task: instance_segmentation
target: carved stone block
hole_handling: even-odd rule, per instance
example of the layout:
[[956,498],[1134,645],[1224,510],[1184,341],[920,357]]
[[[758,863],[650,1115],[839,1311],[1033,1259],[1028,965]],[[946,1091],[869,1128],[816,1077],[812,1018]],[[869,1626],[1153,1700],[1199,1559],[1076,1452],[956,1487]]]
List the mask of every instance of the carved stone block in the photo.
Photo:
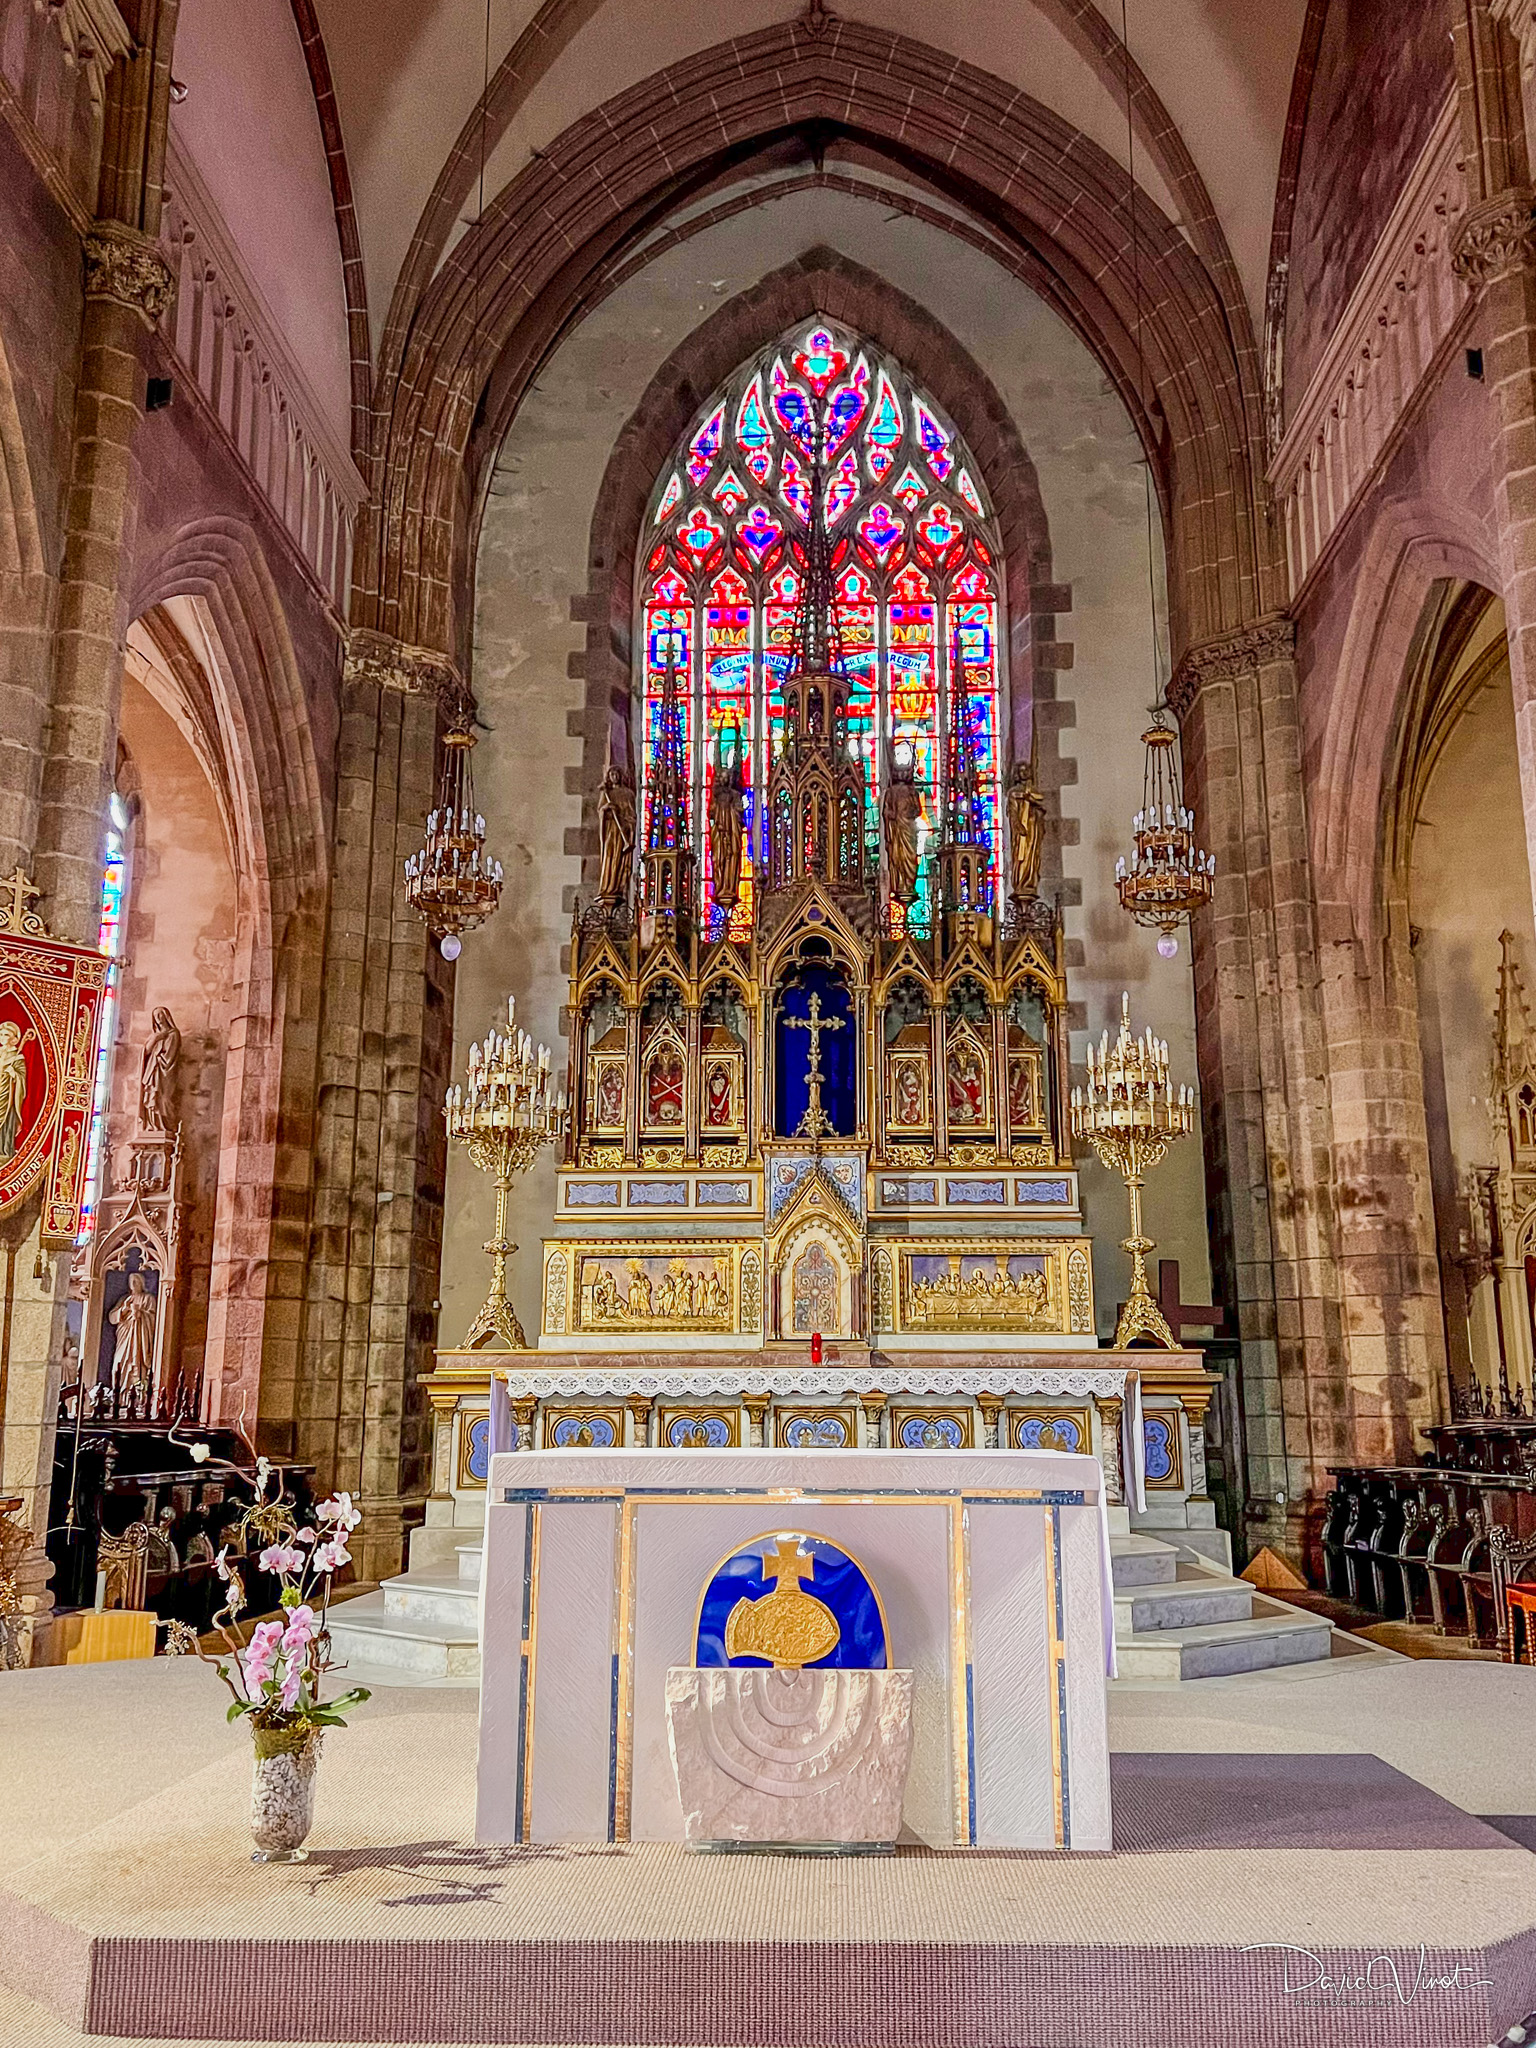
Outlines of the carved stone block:
[[666,1696],[669,1739],[688,1842],[857,1844],[894,1842],[901,1828],[903,1798],[912,1744],[913,1673],[909,1670],[729,1669],[673,1668],[667,1674]]

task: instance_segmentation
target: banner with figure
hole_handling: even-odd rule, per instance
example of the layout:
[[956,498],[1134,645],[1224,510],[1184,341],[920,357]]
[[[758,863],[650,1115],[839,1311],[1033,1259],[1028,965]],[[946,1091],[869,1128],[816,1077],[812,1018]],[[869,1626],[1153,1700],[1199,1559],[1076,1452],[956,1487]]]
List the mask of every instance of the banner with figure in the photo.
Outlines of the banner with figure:
[[83,1203],[101,1008],[110,961],[96,949],[53,939],[30,902],[38,893],[19,867],[0,882],[0,1217],[17,1207],[46,1178],[41,1231],[46,1242],[70,1244],[78,1234]]

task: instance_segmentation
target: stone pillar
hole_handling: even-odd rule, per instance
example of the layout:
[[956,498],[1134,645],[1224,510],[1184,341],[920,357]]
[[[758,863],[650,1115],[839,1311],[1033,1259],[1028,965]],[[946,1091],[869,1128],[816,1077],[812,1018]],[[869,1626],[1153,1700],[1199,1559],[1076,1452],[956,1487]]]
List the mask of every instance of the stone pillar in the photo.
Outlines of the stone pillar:
[[654,1402],[650,1397],[630,1395],[626,1403],[632,1419],[632,1441],[636,1446],[647,1447],[650,1441],[650,1423]]
[[403,896],[403,863],[420,840],[435,793],[439,693],[452,694],[457,682],[444,658],[355,634],[344,677],[338,752],[335,841],[320,1034],[313,1209],[298,1383],[265,1390],[258,1431],[263,1448],[315,1461],[321,1486],[343,1486],[361,1497],[361,1568],[372,1577],[398,1570],[407,1525],[426,1494],[428,1443],[420,1376],[433,1367],[446,1152],[441,1106],[451,1057],[452,973]]
[[1123,1401],[1120,1396],[1094,1397],[1099,1420],[1099,1455],[1104,1481],[1106,1504],[1113,1506],[1123,1505],[1126,1499],[1123,1465],[1122,1442]]
[[887,1403],[887,1395],[883,1390],[873,1389],[860,1394],[859,1398],[864,1416],[865,1448],[880,1448],[882,1439],[882,1422]]
[[1536,197],[1531,186],[1536,150],[1536,13],[1528,0],[1453,0],[1451,25],[1470,204],[1453,232],[1451,267],[1479,295],[1478,322],[1486,382],[1496,399],[1497,425],[1491,460],[1529,866],[1536,889]]
[[749,1442],[750,1447],[763,1447],[765,1440],[764,1428],[766,1415],[771,1403],[771,1396],[766,1394],[745,1393],[742,1397],[742,1404],[747,1411]]
[[[157,246],[176,0],[124,0],[122,12],[135,41],[107,74],[97,215],[84,235],[81,346],[75,388],[70,478],[54,625],[46,746],[39,783],[19,782],[0,827],[19,840],[36,819],[29,867],[43,894],[42,910],[56,936],[93,943],[98,931],[107,795],[115,757],[127,607],[124,565],[135,510],[134,440],[143,412],[145,339],[170,302],[173,277]],[[68,1261],[42,1253],[35,1217],[23,1209],[5,1249],[7,1368],[3,1490],[19,1491],[35,1541],[19,1573],[34,1659],[46,1658],[52,1602],[43,1543],[48,1518]],[[12,740],[23,740],[36,713],[35,685],[25,702],[6,705],[23,716]]]
[[1005,1404],[1003,1398],[989,1393],[981,1393],[976,1396],[983,1423],[983,1447],[995,1449],[1000,1447],[999,1422]]
[[1326,1466],[1349,1455],[1352,1439],[1339,1303],[1329,1088],[1298,725],[1293,626],[1286,617],[1271,616],[1185,654],[1167,693],[1181,724],[1187,795],[1217,862],[1214,899],[1192,930],[1208,1204],[1217,1225],[1212,1248],[1217,1298],[1234,1312],[1241,1345],[1252,1509],[1265,1540],[1298,1556],[1305,1549],[1307,1498],[1327,1487]]
[[538,1403],[532,1396],[512,1400],[511,1405],[516,1432],[516,1450],[529,1452],[533,1447],[533,1429]]

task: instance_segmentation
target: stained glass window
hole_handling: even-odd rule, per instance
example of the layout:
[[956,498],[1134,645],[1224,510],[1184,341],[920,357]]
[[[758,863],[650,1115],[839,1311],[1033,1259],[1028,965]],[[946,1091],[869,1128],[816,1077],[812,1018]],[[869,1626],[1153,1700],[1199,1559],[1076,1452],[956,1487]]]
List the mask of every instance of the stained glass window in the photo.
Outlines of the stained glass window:
[[85,1190],[80,1235],[83,1240],[92,1230],[99,1190],[105,1119],[111,1082],[111,1061],[118,1003],[127,883],[126,835],[130,817],[121,797],[114,792],[111,798],[103,870],[98,950],[111,960],[103,996],[91,1122],[89,1129]]
[[[941,774],[956,719],[963,718],[980,772],[979,819],[995,872],[998,841],[1001,694],[1006,690],[997,539],[978,466],[943,413],[900,369],[836,323],[819,322],[784,337],[715,392],[657,482],[643,535],[639,592],[644,771],[648,773],[662,685],[669,662],[684,676],[694,843],[710,937],[723,935],[727,919],[713,904],[706,823],[712,782],[720,762],[741,757],[747,794],[743,888],[728,931],[745,937],[754,917],[754,865],[765,857],[760,797],[782,729],[782,676],[789,665],[808,523],[817,420],[824,435],[822,496],[837,600],[836,637],[854,690],[853,728],[864,763],[870,828],[893,763],[910,764],[921,796],[920,850],[927,856],[939,828]],[[924,857],[913,920],[924,925],[930,916],[930,862]]]

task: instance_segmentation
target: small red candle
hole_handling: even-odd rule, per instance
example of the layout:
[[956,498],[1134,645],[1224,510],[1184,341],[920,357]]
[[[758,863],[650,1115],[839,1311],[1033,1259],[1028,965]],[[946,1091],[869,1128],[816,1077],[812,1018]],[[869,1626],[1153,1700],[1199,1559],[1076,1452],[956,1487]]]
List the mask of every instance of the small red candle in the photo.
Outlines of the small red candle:
[[819,1365],[822,1361],[822,1334],[817,1331],[812,1334],[811,1341],[811,1363]]

